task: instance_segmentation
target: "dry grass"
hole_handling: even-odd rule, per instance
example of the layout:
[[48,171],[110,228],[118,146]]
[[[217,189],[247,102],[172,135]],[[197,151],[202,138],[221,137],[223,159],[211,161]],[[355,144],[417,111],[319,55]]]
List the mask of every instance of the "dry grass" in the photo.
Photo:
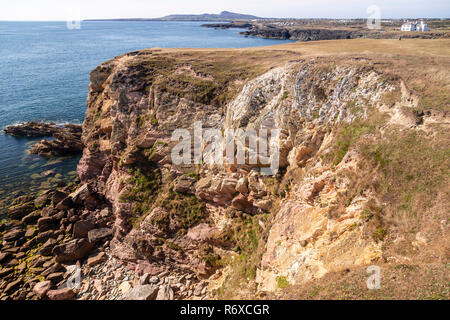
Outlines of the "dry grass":
[[[381,266],[380,290],[368,290],[366,282],[370,275],[366,272],[366,268],[360,268],[338,272],[330,273],[321,279],[313,281],[301,286],[294,286],[282,291],[277,298],[295,300],[321,300],[325,299],[340,300],[396,300],[400,299],[441,300],[446,300],[450,299],[450,288],[449,284],[450,280],[450,264],[435,264],[415,266],[415,265],[392,264]],[[274,298],[270,296],[267,298]]]

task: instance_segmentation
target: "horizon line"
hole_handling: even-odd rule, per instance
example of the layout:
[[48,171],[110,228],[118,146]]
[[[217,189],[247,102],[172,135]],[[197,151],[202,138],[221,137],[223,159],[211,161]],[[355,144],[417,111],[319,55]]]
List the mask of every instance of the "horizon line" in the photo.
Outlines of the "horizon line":
[[[206,20],[198,19],[200,20],[193,19],[177,20],[165,19],[165,17],[161,17],[159,18],[89,18],[78,20],[75,21],[98,21],[125,20],[158,21],[175,22],[179,22],[212,21],[210,22],[224,21],[228,22],[233,21],[270,20],[311,20],[315,19],[328,20],[367,20],[367,17],[329,18],[331,17],[315,17],[295,18],[291,17],[279,18],[269,18],[247,19],[224,19],[212,20],[204,19]],[[34,19],[26,20],[21,20],[11,19],[13,20],[0,19],[0,22],[61,22],[74,21],[76,20],[66,19],[52,19],[32,20]],[[433,20],[450,20],[450,17],[388,17],[380,19],[385,20],[424,19]]]

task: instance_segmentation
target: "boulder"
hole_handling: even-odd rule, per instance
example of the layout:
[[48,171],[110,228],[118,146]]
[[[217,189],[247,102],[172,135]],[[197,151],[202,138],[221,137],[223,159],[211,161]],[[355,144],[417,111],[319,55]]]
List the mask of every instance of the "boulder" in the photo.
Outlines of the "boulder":
[[236,191],[236,187],[238,182],[236,179],[230,178],[227,178],[223,179],[219,192],[225,194],[232,196]]
[[0,255],[0,263],[1,263],[5,262],[11,258],[12,258],[12,254],[8,252],[1,252]]
[[174,298],[173,290],[171,289],[170,285],[166,284],[167,285],[163,285],[159,288],[156,300],[173,300]]
[[43,256],[50,256],[52,255],[52,251],[55,246],[57,243],[58,242],[54,239],[50,238],[43,244],[39,251],[39,254]]
[[95,255],[88,258],[87,263],[88,266],[93,266],[106,260],[107,258],[105,252],[99,252],[99,253]]
[[9,283],[8,284],[4,289],[3,291],[8,294],[10,294],[15,291],[15,290],[19,288],[20,284],[22,283],[22,279],[18,279],[14,281]]
[[254,208],[252,204],[244,195],[240,194],[239,195],[235,197],[232,201],[232,207],[236,209],[250,214],[254,212]]
[[88,238],[90,243],[95,243],[100,241],[105,238],[112,236],[112,229],[110,228],[102,228],[98,229],[94,229],[89,231],[88,234]]
[[92,223],[86,220],[79,220],[81,221],[77,221],[73,226],[73,238],[87,238],[88,236],[88,232],[96,227],[95,226],[93,223]]
[[3,240],[8,242],[12,242],[17,240],[24,236],[25,232],[24,230],[20,229],[14,229],[10,231],[3,236]]
[[213,227],[206,223],[202,223],[188,230],[187,237],[195,241],[204,241],[208,240],[212,238],[216,235],[217,229]]
[[54,206],[66,198],[68,195],[67,193],[60,191],[55,191],[52,197],[52,202]]
[[151,276],[157,275],[161,273],[164,269],[163,267],[156,264],[153,264],[147,261],[142,261],[138,263],[135,270],[136,274],[141,275],[148,273]]
[[73,207],[74,205],[72,198],[68,197],[67,197],[61,201],[57,204],[55,208],[60,211],[66,211]]
[[121,300],[154,300],[156,297],[158,293],[158,287],[154,285],[138,285],[129,290],[126,294],[122,296]]
[[61,263],[72,262],[83,258],[93,249],[93,244],[85,239],[75,239],[68,242],[55,247],[53,250],[53,253],[56,257],[56,261]]
[[8,215],[11,219],[20,220],[24,217],[30,213],[35,210],[34,204],[32,203],[29,203],[25,204],[10,208],[8,211]]
[[44,207],[47,203],[48,199],[48,195],[44,195],[46,194],[43,195],[38,197],[34,200],[34,204],[36,208],[40,208]]
[[41,216],[40,212],[38,211],[34,211],[32,212],[24,217],[23,217],[21,221],[25,224],[34,224]]
[[52,273],[47,276],[47,280],[51,281],[53,283],[57,283],[63,280],[64,273],[62,272],[54,272],[56,273]]
[[88,184],[85,184],[79,188],[74,192],[69,195],[69,197],[74,201],[72,202],[78,205],[81,205],[90,195],[92,193]]
[[182,176],[177,178],[176,178],[174,182],[174,186],[173,190],[176,192],[183,193],[192,192],[194,191],[193,187],[197,180],[194,178],[186,176]]
[[122,294],[123,295],[127,294],[132,288],[133,287],[131,282],[129,281],[124,281],[119,285],[118,289]]
[[51,281],[43,281],[38,283],[34,286],[33,291],[40,299],[44,298],[49,290],[51,289]]
[[148,279],[149,281],[150,275],[147,273],[143,274],[139,279],[139,284],[142,285],[148,284]]
[[57,214],[58,212],[58,210],[52,207],[46,207],[42,209],[41,212],[42,217],[49,217]]
[[25,234],[25,237],[28,238],[32,238],[37,234],[37,230],[35,228],[31,227],[29,228],[28,228]]
[[242,194],[247,194],[249,190],[248,189],[248,179],[247,177],[243,177],[239,179],[236,185],[236,191],[240,192]]
[[62,288],[64,289],[53,290],[49,290],[47,293],[48,298],[51,300],[68,300],[72,299],[75,295],[75,293],[72,289],[68,288]]
[[57,219],[53,216],[51,217],[43,217],[38,219],[38,223],[37,223],[39,231],[39,232],[43,232],[47,231],[56,225],[57,221]]

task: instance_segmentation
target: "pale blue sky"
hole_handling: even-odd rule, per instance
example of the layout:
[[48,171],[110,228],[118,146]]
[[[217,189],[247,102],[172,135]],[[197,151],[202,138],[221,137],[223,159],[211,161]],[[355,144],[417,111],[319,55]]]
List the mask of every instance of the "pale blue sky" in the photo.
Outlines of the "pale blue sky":
[[346,18],[367,17],[366,9],[371,5],[378,5],[381,9],[382,18],[419,17],[427,18],[431,17],[448,18],[450,11],[450,0],[444,0],[224,0],[220,1],[206,0],[13,0],[0,0],[0,20],[57,20],[103,18],[150,18],[179,13],[217,13],[223,10],[257,15],[264,17],[283,17],[306,18],[313,17]]

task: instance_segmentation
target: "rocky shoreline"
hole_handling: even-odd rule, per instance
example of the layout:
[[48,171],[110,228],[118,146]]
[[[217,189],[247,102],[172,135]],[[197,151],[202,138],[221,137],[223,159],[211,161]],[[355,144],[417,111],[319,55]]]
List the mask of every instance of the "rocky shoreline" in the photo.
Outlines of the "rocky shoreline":
[[[447,150],[444,138],[450,123],[446,114],[434,111],[418,113],[419,99],[408,87],[399,67],[393,77],[386,63],[401,63],[391,57],[343,55],[299,58],[293,43],[291,50],[265,49],[213,51],[145,50],[126,54],[101,64],[91,74],[86,116],[82,131],[83,155],[77,166],[78,181],[45,191],[37,197],[27,196],[17,198],[7,211],[9,220],[0,223],[0,299],[93,299],[97,300],[118,299],[147,300],[160,299],[256,299],[279,294],[281,290],[314,282],[333,272],[351,272],[355,269],[386,262],[416,264],[428,258],[440,263],[448,258],[439,249],[448,243],[447,210],[439,207],[415,208],[435,218],[422,224],[408,218],[418,229],[400,229],[388,219],[403,202],[387,197],[378,187],[386,179],[379,166],[395,164],[397,169],[388,173],[391,184],[419,182],[424,171],[436,182],[443,177],[430,175],[445,169],[441,162],[425,158],[433,153]],[[172,161],[173,131],[180,128],[195,131],[195,121],[201,121],[204,128],[230,129],[280,128],[278,173],[270,177],[262,173],[261,164],[177,164]],[[431,203],[444,198],[443,185],[418,194]],[[79,272],[79,288],[67,287]],[[423,62],[432,59],[421,56],[416,72],[421,71]],[[395,159],[390,157],[392,150],[400,150]],[[404,257],[405,247],[415,253]],[[393,189],[388,196],[399,195],[398,189]],[[407,163],[409,172],[398,170]]]
[[[202,299],[205,295],[204,284],[192,274],[177,274],[161,269],[150,269],[143,265],[124,264],[111,256],[109,246],[113,231],[113,218],[111,205],[89,185],[85,184],[73,191],[74,187],[65,187],[58,190],[48,190],[38,197],[26,196],[18,198],[8,210],[9,221],[3,221],[0,225],[0,300],[46,299],[53,300],[79,299],[84,300],[109,300],[124,299],[138,300],[186,298]],[[79,284],[73,282],[77,272],[79,272]],[[68,287],[68,281],[72,281],[73,285]]]
[[249,30],[239,33],[247,37],[252,36],[267,39],[292,40],[297,41],[312,41],[329,40],[352,39],[366,38],[371,39],[399,39],[400,37],[414,39],[431,39],[448,38],[448,33],[444,32],[410,33],[391,31],[386,31],[370,30],[362,28],[348,29],[330,28],[295,26],[286,27],[282,25],[244,22],[228,23],[203,24],[202,27],[220,29],[240,28]]

